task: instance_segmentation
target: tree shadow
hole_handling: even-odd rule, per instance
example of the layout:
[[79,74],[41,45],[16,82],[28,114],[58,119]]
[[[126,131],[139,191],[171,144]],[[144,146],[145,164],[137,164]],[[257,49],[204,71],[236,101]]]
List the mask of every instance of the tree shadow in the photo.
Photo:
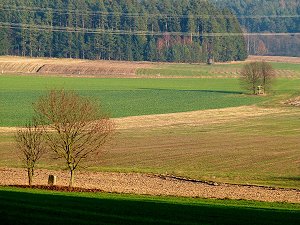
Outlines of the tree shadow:
[[187,92],[191,92],[208,93],[212,93],[229,94],[244,94],[244,92],[238,91],[231,91],[215,90],[187,90],[175,89],[171,89],[155,88],[140,88],[137,90],[146,90],[163,91],[170,91]]
[[278,178],[279,180],[294,181],[299,181],[300,183],[300,176],[296,176],[294,177],[273,177],[277,180]]
[[265,208],[234,206],[227,206],[220,203],[218,204],[198,202],[197,200],[187,199],[177,202],[175,197],[168,200],[155,200],[150,197],[140,197],[128,195],[90,194],[80,194],[76,193],[66,194],[62,192],[42,192],[27,190],[6,190],[2,189],[0,192],[0,216],[2,225],[9,224],[29,224],[33,225],[38,224],[73,224],[116,224],[131,225],[138,224],[147,225],[182,224],[186,225],[193,224],[254,224],[258,225],[263,224],[286,224],[293,225],[299,224],[300,218],[300,214],[293,210],[281,210],[269,208]]

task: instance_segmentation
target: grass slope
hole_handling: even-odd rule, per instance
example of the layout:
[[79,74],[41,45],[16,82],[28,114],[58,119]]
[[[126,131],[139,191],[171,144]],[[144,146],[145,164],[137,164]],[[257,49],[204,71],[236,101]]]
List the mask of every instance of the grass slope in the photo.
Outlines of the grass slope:
[[32,225],[37,224],[73,224],[124,224],[141,224],[145,225],[149,224],[182,224],[186,225],[195,224],[216,224],[220,225],[231,224],[236,224],[277,225],[284,224],[295,225],[300,223],[300,206],[297,204],[264,203],[256,202],[221,200],[207,200],[184,198],[166,198],[127,195],[105,194],[72,193],[54,192],[49,192],[38,190],[25,190],[13,188],[0,188],[0,212],[1,224],[28,224]]
[[[300,135],[300,111],[292,108],[276,115],[261,115],[256,117],[239,119],[234,117],[228,120],[224,115],[213,116],[212,123],[200,124],[194,127],[181,124],[168,127],[137,128],[118,131],[101,154],[96,156],[88,163],[84,164],[89,171],[142,172],[164,174],[171,174],[199,179],[233,183],[253,184],[282,187],[300,188],[299,163],[299,154],[300,144],[298,140]],[[0,133],[0,166],[7,167],[20,167],[20,162],[14,141],[13,133]],[[63,162],[53,161],[53,156],[45,155],[39,164],[39,168],[58,169],[65,168]],[[214,123],[216,120],[222,123]]]
[[249,96],[242,94],[238,80],[232,79],[132,79],[108,79],[74,78],[42,77],[0,76],[0,126],[19,126],[24,124],[32,115],[32,103],[47,90],[64,88],[65,89],[78,91],[80,94],[91,97],[102,103],[107,109],[113,117],[121,117],[137,115],[159,114],[175,112],[222,108],[255,104],[265,99],[262,97]]

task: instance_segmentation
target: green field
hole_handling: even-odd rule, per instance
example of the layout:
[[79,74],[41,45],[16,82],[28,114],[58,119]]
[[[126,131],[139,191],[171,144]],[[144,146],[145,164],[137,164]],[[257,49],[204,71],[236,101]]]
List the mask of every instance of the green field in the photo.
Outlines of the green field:
[[[120,117],[140,115],[159,114],[221,108],[232,107],[244,105],[250,105],[273,100],[274,96],[262,97],[252,96],[244,94],[240,87],[238,79],[113,79],[79,78],[47,77],[19,76],[0,76],[0,126],[21,126],[28,121],[33,112],[32,107],[32,103],[47,90],[54,89],[61,89],[74,90],[83,95],[91,97],[97,101],[101,102],[112,117]],[[300,90],[300,80],[296,79],[280,79],[275,84],[274,90],[277,98],[289,96],[294,94]]]
[[[238,76],[240,71],[244,64],[245,63],[223,64],[216,64],[212,65],[202,64],[177,64],[158,64],[151,68],[143,69],[144,68],[139,69],[137,73],[138,75],[147,76],[185,76],[189,77],[198,76],[205,77],[224,76]],[[285,63],[273,62],[270,63],[280,76],[284,77],[288,75],[292,75],[300,78],[300,64]]]
[[227,224],[252,225],[278,225],[282,224],[297,225],[300,223],[300,204],[276,203],[266,203],[250,201],[216,200],[210,200],[186,198],[158,197],[137,196],[131,195],[105,194],[72,193],[56,192],[26,189],[8,188],[1,187],[0,190],[0,212],[1,224],[22,224],[26,225],[43,224],[106,224],[119,224],[126,225],[141,224],[145,225],[149,224],[181,224],[185,225],[200,224],[207,225],[214,224],[223,225]]
[[[213,109],[255,104],[265,100],[265,98],[261,97],[245,95],[239,87],[239,81],[235,79],[131,79],[113,79],[79,78],[44,77],[20,76],[0,76],[0,126],[21,126],[32,116],[32,103],[47,90],[63,88],[69,90],[74,90],[83,95],[91,97],[103,104],[113,117],[120,117],[140,115],[157,114],[192,111],[196,110]],[[298,87],[300,83],[292,84]]]

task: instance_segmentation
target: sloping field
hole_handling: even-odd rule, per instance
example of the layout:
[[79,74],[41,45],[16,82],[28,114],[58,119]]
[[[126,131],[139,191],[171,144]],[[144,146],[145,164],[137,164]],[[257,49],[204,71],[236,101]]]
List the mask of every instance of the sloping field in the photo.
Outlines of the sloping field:
[[[203,180],[211,180],[217,182],[248,184],[254,184],[272,186],[299,188],[299,164],[300,160],[299,153],[300,146],[298,139],[300,132],[299,109],[289,108],[263,108],[251,106],[244,107],[199,111],[195,112],[174,114],[133,117],[115,119],[117,126],[117,130],[113,139],[103,150],[103,154],[98,155],[85,165],[91,171],[141,172],[180,176]],[[0,135],[0,167],[19,167],[20,165],[13,136],[16,128],[4,128]],[[53,162],[53,157],[50,153],[42,161],[39,166],[48,169],[64,168],[63,162],[59,161]]]
[[152,63],[130,62],[115,61],[91,60],[67,59],[56,59],[38,58],[16,57],[12,57],[2,56],[0,59],[0,69],[1,73],[31,73],[46,74],[77,75],[119,75],[130,76],[135,75],[138,68],[148,68],[152,66]]

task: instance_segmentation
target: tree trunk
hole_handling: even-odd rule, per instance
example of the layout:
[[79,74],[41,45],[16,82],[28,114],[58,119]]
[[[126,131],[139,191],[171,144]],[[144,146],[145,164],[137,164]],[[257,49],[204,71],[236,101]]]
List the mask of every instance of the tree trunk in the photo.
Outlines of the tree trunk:
[[29,168],[27,169],[28,175],[28,183],[30,187],[32,185],[33,177],[33,168]]
[[69,187],[73,187],[74,183],[74,174],[75,172],[72,168],[70,171],[70,178]]

